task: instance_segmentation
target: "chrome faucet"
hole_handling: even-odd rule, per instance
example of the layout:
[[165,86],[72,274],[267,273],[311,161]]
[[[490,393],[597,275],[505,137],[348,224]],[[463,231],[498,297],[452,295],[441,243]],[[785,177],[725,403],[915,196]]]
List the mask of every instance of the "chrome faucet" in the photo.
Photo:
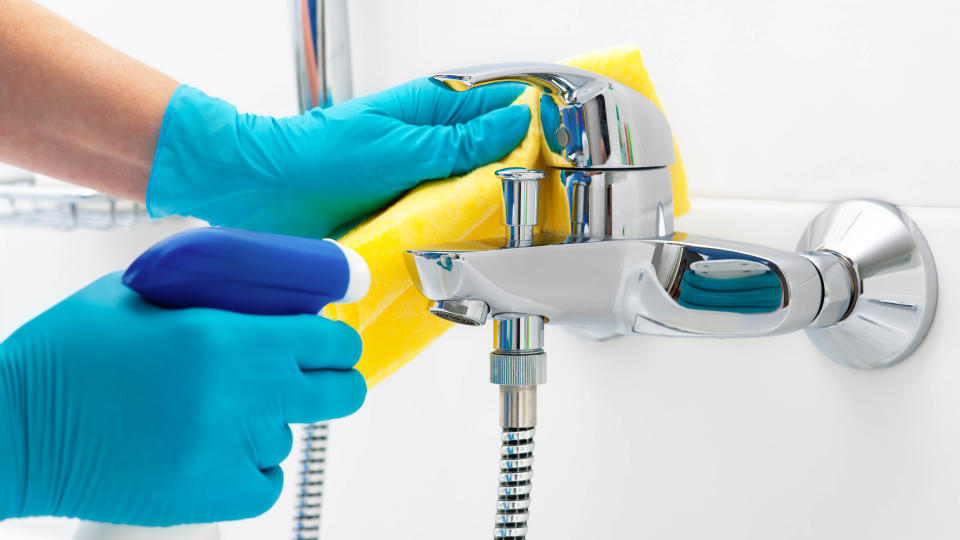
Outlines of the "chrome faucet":
[[432,76],[433,80],[454,90],[464,91],[477,86],[507,81],[522,82],[541,90],[540,111],[543,134],[540,147],[542,158],[557,172],[568,191],[573,231],[576,236],[590,238],[642,238],[670,234],[673,228],[672,186],[667,166],[675,161],[673,141],[669,125],[658,107],[641,94],[619,83],[582,69],[551,64],[496,64],[462,69]]
[[846,201],[830,207],[809,225],[796,252],[673,232],[672,190],[668,165],[674,162],[673,140],[665,117],[651,101],[624,85],[582,69],[549,64],[500,64],[455,70],[436,75],[432,79],[456,91],[504,81],[524,82],[541,89],[542,152],[566,186],[571,231],[532,232],[537,220],[538,181],[545,181],[545,173],[508,169],[498,172],[503,182],[505,237],[483,241],[411,249],[406,255],[413,279],[424,296],[441,304],[432,309],[443,317],[445,304],[458,323],[483,324],[485,314],[457,319],[458,312],[478,314],[522,313],[543,316],[551,325],[576,327],[600,334],[640,334],[724,337],[761,336],[807,329],[818,344],[862,335],[857,331],[842,339],[836,329],[876,323],[889,329],[882,352],[873,333],[860,348],[830,348],[826,352],[842,363],[865,368],[887,366],[905,357],[918,345],[931,322],[936,302],[936,275],[932,255],[916,225],[892,204],[868,200]]
[[[805,329],[818,348],[839,363],[862,369],[885,367],[904,359],[922,342],[932,321],[937,302],[937,278],[932,254],[917,226],[894,205],[874,200],[850,200],[831,205],[807,227],[795,252],[674,232],[672,190],[668,166],[674,162],[673,139],[667,122],[657,106],[634,90],[587,70],[549,64],[499,64],[448,71],[432,78],[455,92],[502,81],[522,82],[540,89],[541,155],[549,166],[545,172],[514,168],[497,171],[504,189],[503,238],[423,247],[406,252],[407,266],[419,290],[433,302],[430,313],[462,324],[483,325],[489,316],[494,319],[495,349],[491,356],[491,381],[501,385],[501,424],[505,431],[495,537],[525,537],[536,410],[536,385],[547,380],[542,325],[571,327],[596,338],[632,334],[715,337],[765,336]],[[540,212],[539,182],[558,180],[566,187],[570,230],[534,232]],[[525,450],[522,473],[517,475],[516,445]]]

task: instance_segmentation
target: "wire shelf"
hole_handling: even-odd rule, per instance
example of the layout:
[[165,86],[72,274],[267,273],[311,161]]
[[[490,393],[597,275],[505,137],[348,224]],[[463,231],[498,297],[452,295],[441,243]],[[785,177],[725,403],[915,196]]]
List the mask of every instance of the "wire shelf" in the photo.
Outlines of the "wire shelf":
[[36,178],[25,174],[0,179],[0,225],[35,226],[67,230],[76,229],[107,229],[129,227],[150,220],[146,210],[141,204],[110,196],[90,189],[74,187],[44,186],[38,185]]

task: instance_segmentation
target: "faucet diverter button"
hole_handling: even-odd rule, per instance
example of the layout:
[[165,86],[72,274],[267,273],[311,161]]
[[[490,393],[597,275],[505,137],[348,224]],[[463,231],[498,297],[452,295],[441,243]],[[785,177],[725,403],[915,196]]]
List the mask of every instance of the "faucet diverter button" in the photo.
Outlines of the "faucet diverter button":
[[503,206],[502,223],[507,226],[507,232],[511,247],[522,247],[532,245],[533,235],[533,227],[538,224],[539,200],[539,182],[546,176],[543,171],[518,167],[499,169],[495,174],[500,178],[502,186]]
[[533,226],[538,224],[538,211],[539,181],[545,177],[545,172],[537,170],[516,167],[500,169],[495,174],[501,179],[504,211],[502,218],[503,224],[511,227],[516,226]]

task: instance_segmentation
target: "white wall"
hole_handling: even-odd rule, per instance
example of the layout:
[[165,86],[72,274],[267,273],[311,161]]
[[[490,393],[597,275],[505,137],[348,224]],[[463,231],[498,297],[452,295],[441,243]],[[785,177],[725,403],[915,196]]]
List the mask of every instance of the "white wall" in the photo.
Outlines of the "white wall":
[[[800,2],[677,0],[501,1],[484,2],[355,0],[351,5],[357,92],[371,92],[433,70],[487,61],[557,59],[593,48],[627,42],[641,45],[687,162],[694,208],[677,229],[791,249],[806,223],[826,202],[850,196],[880,197],[905,206],[926,232],[941,270],[941,307],[928,340],[908,362],[887,371],[859,374],[823,359],[802,334],[755,340],[691,341],[635,337],[594,344],[550,328],[547,338],[552,380],[542,389],[531,538],[943,539],[960,537],[960,369],[956,361],[959,292],[953,274],[960,260],[953,250],[960,224],[959,79],[954,69],[960,49],[960,4],[949,0],[902,2],[815,0]],[[497,444],[495,388],[485,382],[488,330],[461,328],[451,332],[402,371],[373,390],[363,411],[334,426],[324,530],[326,538],[488,537],[493,510]],[[51,6],[110,42],[202,89],[259,112],[287,115],[295,109],[288,15],[281,2],[227,0],[148,2],[44,0]],[[135,237],[98,234],[43,237],[52,254],[41,271],[17,287],[36,287],[36,296],[19,294],[0,322],[8,328],[20,313],[30,313],[129,258],[158,234],[155,229]],[[281,538],[288,534],[289,490],[277,508],[261,518],[227,526],[226,540]],[[37,244],[10,240],[22,231],[0,230],[5,274],[35,267]],[[70,523],[40,520],[0,525],[3,531],[67,531]],[[90,248],[86,266],[67,273],[84,254],[66,249],[79,241]]]

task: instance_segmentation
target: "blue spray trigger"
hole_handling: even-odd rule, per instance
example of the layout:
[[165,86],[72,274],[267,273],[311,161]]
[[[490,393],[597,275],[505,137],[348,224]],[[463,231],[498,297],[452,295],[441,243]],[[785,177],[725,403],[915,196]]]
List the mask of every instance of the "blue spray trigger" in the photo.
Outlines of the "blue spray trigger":
[[331,240],[312,239],[218,227],[189,229],[165,239],[146,251],[132,263],[123,275],[123,283],[152,303],[167,308],[205,307],[254,314],[286,314],[317,313],[328,303],[359,300],[369,287],[370,279],[369,269],[359,255]]

